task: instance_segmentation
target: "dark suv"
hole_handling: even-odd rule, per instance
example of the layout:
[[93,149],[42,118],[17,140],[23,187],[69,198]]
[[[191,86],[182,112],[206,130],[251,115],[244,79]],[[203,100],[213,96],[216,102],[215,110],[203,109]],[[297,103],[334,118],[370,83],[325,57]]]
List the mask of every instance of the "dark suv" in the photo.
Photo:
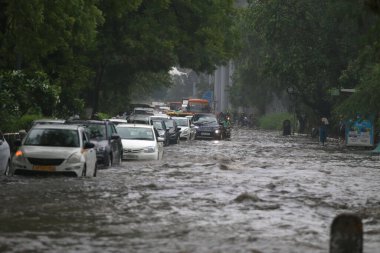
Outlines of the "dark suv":
[[114,124],[107,120],[72,120],[70,121],[66,121],[67,124],[78,124],[86,126],[86,131],[92,143],[96,144],[95,145],[97,160],[98,165],[102,165],[107,168],[115,164],[120,164],[122,156],[122,145],[120,136],[118,135]]
[[208,113],[198,113],[200,114],[195,114],[193,117],[193,123],[195,126],[196,131],[196,135],[195,138],[198,139],[217,139],[221,140],[226,138],[228,136],[227,129],[222,125],[224,124],[219,123],[217,118],[214,114]]

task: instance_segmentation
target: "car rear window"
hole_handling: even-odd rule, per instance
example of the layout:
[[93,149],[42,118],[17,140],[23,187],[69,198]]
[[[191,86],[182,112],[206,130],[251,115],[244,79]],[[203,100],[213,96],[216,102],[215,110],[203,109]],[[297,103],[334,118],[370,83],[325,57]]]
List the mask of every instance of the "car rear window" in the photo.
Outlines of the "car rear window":
[[118,134],[119,134],[122,139],[137,140],[146,140],[153,141],[154,139],[154,134],[151,128],[147,128],[127,127],[117,127]]

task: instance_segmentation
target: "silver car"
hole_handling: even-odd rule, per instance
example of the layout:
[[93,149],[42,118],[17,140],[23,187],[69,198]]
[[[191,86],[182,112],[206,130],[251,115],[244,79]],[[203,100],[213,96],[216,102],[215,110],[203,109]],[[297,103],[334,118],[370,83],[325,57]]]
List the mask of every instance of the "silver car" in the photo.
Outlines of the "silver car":
[[10,148],[1,131],[0,132],[0,173],[4,174],[8,174],[9,172],[11,155],[10,154]]

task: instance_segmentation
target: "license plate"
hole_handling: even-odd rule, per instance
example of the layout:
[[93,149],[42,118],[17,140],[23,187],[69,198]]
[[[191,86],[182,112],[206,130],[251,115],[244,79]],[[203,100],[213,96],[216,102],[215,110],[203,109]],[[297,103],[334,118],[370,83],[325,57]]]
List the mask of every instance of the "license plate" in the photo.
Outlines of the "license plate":
[[33,170],[40,171],[55,171],[56,169],[56,167],[55,166],[51,166],[45,165],[47,166],[39,165],[35,165],[37,166],[33,166]]
[[136,155],[127,155],[127,160],[128,158],[131,159],[136,159],[139,157]]
[[212,134],[208,132],[201,132],[201,135],[206,136],[210,136]]

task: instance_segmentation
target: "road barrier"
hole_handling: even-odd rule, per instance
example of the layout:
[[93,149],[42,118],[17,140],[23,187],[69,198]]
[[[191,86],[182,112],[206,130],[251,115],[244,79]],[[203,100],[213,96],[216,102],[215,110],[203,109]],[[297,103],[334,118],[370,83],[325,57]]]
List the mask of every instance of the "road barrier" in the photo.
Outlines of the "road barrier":
[[18,148],[14,145],[16,140],[21,140],[25,137],[26,133],[25,131],[21,131],[17,133],[4,133],[3,135],[10,147],[11,154],[14,154]]

